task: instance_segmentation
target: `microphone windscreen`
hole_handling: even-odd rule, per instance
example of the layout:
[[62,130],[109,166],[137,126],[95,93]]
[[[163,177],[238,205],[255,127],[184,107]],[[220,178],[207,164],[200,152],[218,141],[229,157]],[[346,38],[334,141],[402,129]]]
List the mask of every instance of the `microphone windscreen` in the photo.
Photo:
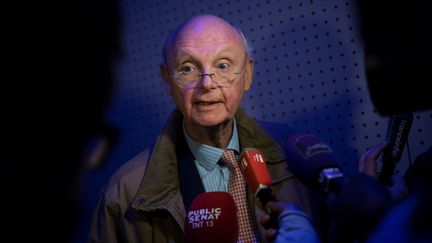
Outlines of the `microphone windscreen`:
[[237,219],[235,202],[229,193],[225,192],[207,192],[198,195],[193,201],[187,213],[187,216],[185,222],[185,232],[186,242],[191,243],[205,242],[206,243],[217,243],[221,242],[226,243],[234,243],[237,241],[238,233],[238,221]]
[[286,144],[286,157],[289,165],[295,176],[297,176],[300,181],[314,189],[319,190],[321,186],[319,180],[320,173],[325,169],[330,168],[341,168],[335,157],[331,148],[319,138],[309,133],[298,133],[288,137]]

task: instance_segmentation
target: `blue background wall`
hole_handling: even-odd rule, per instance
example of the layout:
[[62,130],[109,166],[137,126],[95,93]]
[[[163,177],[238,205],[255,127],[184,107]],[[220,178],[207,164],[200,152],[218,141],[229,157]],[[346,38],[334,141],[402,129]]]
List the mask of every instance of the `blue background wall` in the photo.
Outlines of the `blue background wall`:
[[[217,15],[242,29],[251,45],[255,62],[255,72],[252,88],[245,96],[242,107],[256,120],[282,124],[290,131],[306,131],[317,135],[329,144],[348,174],[356,169],[356,159],[369,148],[385,139],[388,118],[377,113],[370,99],[365,77],[363,44],[359,33],[360,29],[355,1],[329,0],[312,0],[308,1],[290,0],[270,0],[266,1],[248,0],[215,1],[207,0],[185,1],[169,0],[130,1],[121,0],[122,29],[122,57],[116,65],[116,87],[106,119],[120,130],[120,138],[102,168],[87,175],[83,187],[83,221],[78,230],[75,242],[84,242],[90,222],[90,218],[96,205],[99,193],[113,172],[126,161],[154,142],[167,117],[175,106],[164,92],[162,81],[159,75],[159,65],[162,61],[161,50],[165,36],[183,20],[196,14],[209,13]],[[414,122],[408,139],[409,149],[405,150],[397,172],[401,176],[409,164],[409,154],[412,159],[432,145],[432,110],[414,111]]]

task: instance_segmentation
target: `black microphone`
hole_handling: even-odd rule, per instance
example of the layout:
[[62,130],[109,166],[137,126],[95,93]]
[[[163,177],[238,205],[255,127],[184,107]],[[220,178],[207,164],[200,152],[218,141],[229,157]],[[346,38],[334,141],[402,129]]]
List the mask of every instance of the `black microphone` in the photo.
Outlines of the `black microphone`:
[[316,190],[323,191],[327,193],[331,192],[338,193],[346,186],[346,180],[341,168],[334,155],[332,149],[319,138],[311,134],[305,133],[298,133],[288,137],[286,145],[286,156],[290,167],[299,180],[305,184]]
[[239,229],[235,203],[233,199],[229,193],[216,191],[217,192],[208,192],[200,194],[194,199],[187,213],[187,216],[185,222],[185,234],[186,242],[191,243],[199,243],[203,242],[210,243],[217,243],[221,242],[226,243],[236,243],[237,241]]
[[401,114],[397,114],[390,116],[387,129],[386,139],[388,143],[387,147],[384,151],[382,158],[382,164],[381,171],[378,177],[381,182],[387,185],[392,185],[391,177],[394,175],[394,171],[398,162],[400,161],[408,136],[410,130],[413,122],[413,117],[412,113],[403,113]]

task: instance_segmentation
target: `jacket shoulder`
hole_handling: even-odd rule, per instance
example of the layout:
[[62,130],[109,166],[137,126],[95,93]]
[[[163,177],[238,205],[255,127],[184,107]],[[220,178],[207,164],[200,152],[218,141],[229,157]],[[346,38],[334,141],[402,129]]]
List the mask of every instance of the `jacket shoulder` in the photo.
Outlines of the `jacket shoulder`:
[[127,198],[128,200],[132,200],[137,192],[145,172],[148,163],[148,159],[150,154],[150,149],[146,149],[141,152],[117,169],[111,177],[109,181],[104,189],[105,198],[109,201],[116,201],[120,198]]

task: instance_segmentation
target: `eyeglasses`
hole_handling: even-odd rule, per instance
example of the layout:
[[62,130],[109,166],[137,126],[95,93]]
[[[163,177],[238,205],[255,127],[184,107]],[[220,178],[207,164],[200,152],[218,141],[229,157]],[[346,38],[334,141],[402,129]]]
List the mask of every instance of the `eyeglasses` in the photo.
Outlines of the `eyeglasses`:
[[186,66],[181,69],[181,71],[173,73],[170,77],[175,81],[178,86],[183,87],[195,88],[198,84],[205,76],[209,76],[215,84],[219,87],[230,87],[234,82],[237,74],[241,74],[246,66],[247,58],[246,58],[240,71],[234,71],[235,67],[228,63],[224,62],[219,63],[212,67],[212,73],[203,73],[199,70],[194,67],[190,66]]

